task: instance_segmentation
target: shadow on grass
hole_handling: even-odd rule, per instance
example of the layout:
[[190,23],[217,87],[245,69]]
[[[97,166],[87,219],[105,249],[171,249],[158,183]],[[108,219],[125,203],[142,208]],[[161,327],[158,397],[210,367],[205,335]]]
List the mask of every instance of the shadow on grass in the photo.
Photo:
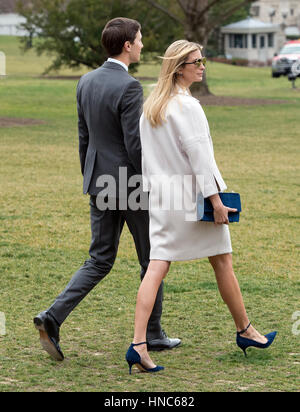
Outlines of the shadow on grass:
[[237,347],[237,349],[231,352],[217,356],[216,359],[220,362],[225,365],[237,365],[237,364],[245,366],[256,365],[260,365],[260,366],[264,365],[268,362],[276,361],[276,357],[272,353],[271,351],[262,350],[253,348],[249,348],[247,351],[247,357],[245,357],[242,351]]

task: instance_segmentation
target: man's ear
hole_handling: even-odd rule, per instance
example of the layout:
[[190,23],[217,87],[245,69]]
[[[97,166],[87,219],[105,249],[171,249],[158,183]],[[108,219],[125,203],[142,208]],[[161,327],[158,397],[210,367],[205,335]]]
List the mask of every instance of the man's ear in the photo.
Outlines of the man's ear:
[[130,41],[126,41],[124,44],[123,48],[128,52],[132,51],[131,50],[131,45]]

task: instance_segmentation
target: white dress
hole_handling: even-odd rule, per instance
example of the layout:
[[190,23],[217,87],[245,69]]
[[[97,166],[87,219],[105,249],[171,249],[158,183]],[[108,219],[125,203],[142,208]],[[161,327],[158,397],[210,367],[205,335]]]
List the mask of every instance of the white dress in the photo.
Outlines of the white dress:
[[196,196],[200,191],[205,198],[227,189],[214,159],[213,147],[207,120],[199,101],[180,89],[180,92],[171,98],[166,111],[166,122],[154,129],[143,114],[140,120],[140,130],[142,149],[143,190],[149,191],[150,241],[151,245],[150,260],[181,261],[190,260],[232,252],[230,234],[228,224],[216,225],[212,222],[196,221]]

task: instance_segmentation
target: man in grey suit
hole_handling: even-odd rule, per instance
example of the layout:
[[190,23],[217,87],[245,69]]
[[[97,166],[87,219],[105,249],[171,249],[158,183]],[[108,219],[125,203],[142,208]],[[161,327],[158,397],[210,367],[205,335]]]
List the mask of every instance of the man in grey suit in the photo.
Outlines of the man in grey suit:
[[[62,361],[64,356],[59,345],[59,328],[69,314],[79,303],[112,269],[116,256],[121,233],[125,221],[133,237],[141,269],[141,280],[144,276],[149,263],[149,219],[147,210],[131,210],[130,207],[124,208],[124,196],[129,196],[119,178],[119,170],[126,171],[126,184],[133,175],[141,175],[141,147],[139,133],[139,122],[143,99],[143,92],[140,83],[127,73],[129,64],[139,61],[143,45],[140,24],[134,20],[123,18],[117,18],[108,22],[102,33],[102,43],[110,57],[101,67],[83,76],[78,83],[77,96],[79,143],[79,152],[83,182],[83,192],[90,195],[90,214],[92,238],[89,251],[90,257],[74,275],[64,290],[49,308],[37,315],[34,319],[35,327],[39,330],[42,347],[56,360]],[[163,284],[161,284],[148,325],[147,338],[149,350],[158,350],[171,349],[181,343],[179,339],[169,339],[161,327],[160,320],[162,312]],[[97,196],[101,196],[104,187],[99,180],[104,175],[114,178],[116,190],[114,201],[115,207],[104,210],[98,208]]]

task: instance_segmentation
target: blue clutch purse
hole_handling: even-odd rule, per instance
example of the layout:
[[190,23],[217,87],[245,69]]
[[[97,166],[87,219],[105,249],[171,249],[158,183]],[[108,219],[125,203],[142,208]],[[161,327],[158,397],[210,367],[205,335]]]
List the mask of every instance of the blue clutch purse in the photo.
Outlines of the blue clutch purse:
[[[219,195],[223,204],[228,207],[237,209],[237,212],[228,212],[228,218],[229,222],[239,222],[239,215],[241,211],[241,202],[239,193],[229,192],[220,192]],[[209,199],[207,198],[204,199],[202,194],[200,192],[197,197],[197,220],[212,222],[214,222],[213,209],[212,205]]]

